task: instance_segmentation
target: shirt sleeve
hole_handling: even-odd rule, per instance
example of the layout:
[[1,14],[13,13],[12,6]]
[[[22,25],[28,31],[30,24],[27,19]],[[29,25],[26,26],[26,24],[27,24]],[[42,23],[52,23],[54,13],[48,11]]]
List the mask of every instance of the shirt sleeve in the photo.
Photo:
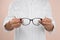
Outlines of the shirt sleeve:
[[46,16],[46,17],[51,19],[52,21],[53,26],[54,24],[54,28],[53,31],[55,31],[56,27],[55,21],[51,13],[48,13]]
[[4,27],[4,25],[10,21],[11,19],[15,17],[14,13],[15,11],[13,5],[12,7],[12,3],[11,2],[8,8],[8,13],[6,17],[4,18],[3,23],[3,28],[7,31]]
[[51,19],[52,21],[52,23],[54,26],[53,32],[57,31],[56,30],[56,26],[54,18],[52,14],[52,9],[50,5],[48,6],[47,6],[45,10],[46,16],[46,17]]

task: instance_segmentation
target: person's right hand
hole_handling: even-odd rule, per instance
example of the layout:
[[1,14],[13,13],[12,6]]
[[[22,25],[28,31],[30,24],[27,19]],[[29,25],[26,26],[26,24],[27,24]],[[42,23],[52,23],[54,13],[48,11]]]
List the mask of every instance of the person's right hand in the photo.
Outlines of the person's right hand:
[[15,28],[17,28],[21,26],[22,22],[23,21],[19,19],[21,18],[15,18],[17,17],[14,18],[11,20],[10,21],[11,26]]

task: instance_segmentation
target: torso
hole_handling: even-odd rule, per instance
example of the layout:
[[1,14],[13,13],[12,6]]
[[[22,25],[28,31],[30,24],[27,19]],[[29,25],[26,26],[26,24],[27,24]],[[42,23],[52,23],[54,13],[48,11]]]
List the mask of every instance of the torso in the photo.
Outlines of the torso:
[[[15,13],[14,11],[12,15],[15,15],[16,17],[20,17],[33,18],[37,17],[38,18],[43,18],[47,15],[45,14],[49,12],[46,11],[49,10],[49,4],[48,0],[18,0],[14,1],[14,3],[12,5],[15,11]],[[24,26],[22,25],[19,29],[18,27],[15,31],[15,40],[46,40],[45,37],[45,33],[44,29],[42,25],[38,26],[33,25],[31,22],[30,25],[26,26]]]

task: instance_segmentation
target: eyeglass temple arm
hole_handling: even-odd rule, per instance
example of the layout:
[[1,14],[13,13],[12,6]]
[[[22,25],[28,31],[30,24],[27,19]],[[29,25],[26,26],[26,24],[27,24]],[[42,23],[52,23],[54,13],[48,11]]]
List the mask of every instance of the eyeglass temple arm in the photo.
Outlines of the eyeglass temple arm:
[[20,23],[23,23],[22,18],[20,18]]
[[39,19],[42,21],[42,18]]

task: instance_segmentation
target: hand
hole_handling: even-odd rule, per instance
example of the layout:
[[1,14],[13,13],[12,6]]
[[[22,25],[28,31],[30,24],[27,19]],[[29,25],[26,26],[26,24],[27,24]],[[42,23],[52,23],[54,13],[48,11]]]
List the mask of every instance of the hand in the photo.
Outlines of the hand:
[[49,18],[45,17],[45,18],[39,21],[42,25],[47,25],[52,24],[52,20]]
[[22,22],[23,21],[19,19],[21,18],[15,18],[17,17],[13,18],[14,19],[10,20],[10,25],[11,23],[12,27],[17,28],[21,26]]
[[54,29],[54,25],[52,23],[51,19],[45,17],[45,18],[39,21],[44,27],[47,31],[52,31]]

